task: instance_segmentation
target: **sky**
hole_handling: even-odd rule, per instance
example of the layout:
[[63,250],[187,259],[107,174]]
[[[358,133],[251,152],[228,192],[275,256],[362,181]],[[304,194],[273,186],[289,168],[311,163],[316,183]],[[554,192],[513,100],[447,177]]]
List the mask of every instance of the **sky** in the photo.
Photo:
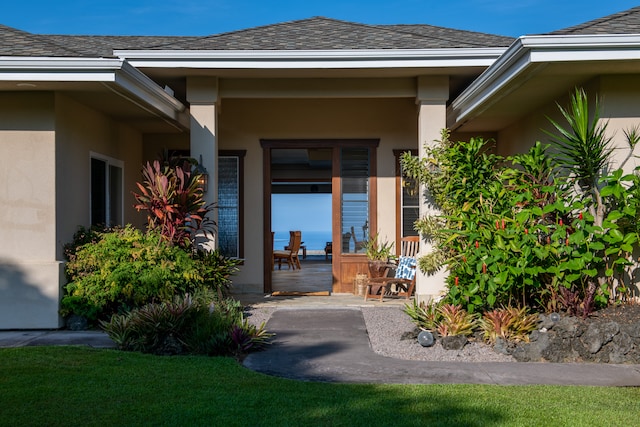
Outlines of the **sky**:
[[331,220],[332,216],[331,207],[331,194],[326,194],[315,193],[311,194],[272,194],[272,230],[280,232],[291,230],[316,231],[324,231],[331,230]]
[[[0,24],[38,34],[93,35],[134,35],[199,36],[222,33],[271,24],[320,16],[367,24],[425,24],[516,37],[527,34],[544,33],[575,25],[637,6],[637,1],[567,0],[283,0],[37,0],[16,1],[8,0],[3,2]],[[303,204],[297,195],[294,203],[282,200],[274,204],[272,230],[300,229],[309,231],[330,230],[330,201],[320,197],[305,199]],[[303,211],[296,211],[290,206],[309,208]]]
[[548,32],[578,24],[637,6],[637,1],[567,0],[283,0],[54,0],[13,1],[3,1],[0,24],[38,34],[97,35],[137,35],[202,36],[318,16],[368,24],[425,24],[516,37],[521,35]]

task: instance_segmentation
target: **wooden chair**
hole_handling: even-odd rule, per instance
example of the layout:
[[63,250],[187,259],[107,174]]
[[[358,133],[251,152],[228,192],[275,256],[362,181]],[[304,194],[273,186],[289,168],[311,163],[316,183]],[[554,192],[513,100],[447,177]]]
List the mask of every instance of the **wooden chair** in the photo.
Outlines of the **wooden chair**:
[[[359,241],[357,238],[354,227],[352,225],[351,230],[351,234],[354,241],[354,249],[355,253],[358,253],[364,249],[367,243],[367,242],[363,240]],[[364,235],[364,230],[363,233]]]
[[289,268],[296,269],[296,268],[301,269],[300,261],[298,257],[298,253],[300,249],[301,241],[301,231],[290,231],[290,241],[285,250],[273,250],[273,263],[274,267],[277,260],[278,262],[279,271],[281,269],[282,261],[286,261]]
[[328,260],[330,255],[332,254],[332,242],[326,242],[325,249],[324,247],[325,255],[325,259]]
[[[408,301],[415,290],[417,262],[417,255],[419,251],[419,244],[420,240],[419,236],[408,236],[401,239],[401,252],[394,276],[390,277],[370,278],[367,283],[364,298],[365,301],[372,297],[376,297],[383,301],[384,296],[388,296],[405,297]],[[392,285],[395,285],[395,290],[391,290]]]

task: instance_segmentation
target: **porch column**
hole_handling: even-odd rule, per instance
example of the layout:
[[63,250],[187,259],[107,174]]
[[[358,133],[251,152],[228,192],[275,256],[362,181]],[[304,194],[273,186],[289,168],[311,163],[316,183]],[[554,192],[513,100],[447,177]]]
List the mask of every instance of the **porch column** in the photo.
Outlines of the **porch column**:
[[[418,76],[416,102],[418,106],[418,143],[419,155],[422,159],[426,154],[426,147],[434,145],[435,141],[440,139],[442,129],[446,128],[446,105],[449,95],[449,76]],[[433,275],[427,275],[419,271],[416,283],[416,298],[420,301],[427,301],[439,295],[445,288],[446,270],[442,269]],[[437,212],[431,203],[423,197],[420,201],[420,217]],[[432,250],[431,246],[422,241],[420,247],[420,255],[428,254]],[[424,187],[419,193],[424,195]]]
[[[190,104],[190,152],[192,157],[199,161],[202,157],[202,165],[208,172],[208,188],[204,195],[207,204],[217,202],[218,173],[217,124],[218,88],[218,78],[202,77],[188,77],[187,82],[187,100]],[[199,242],[209,249],[215,249],[217,245],[217,238]],[[209,212],[209,217],[217,223],[217,211]]]

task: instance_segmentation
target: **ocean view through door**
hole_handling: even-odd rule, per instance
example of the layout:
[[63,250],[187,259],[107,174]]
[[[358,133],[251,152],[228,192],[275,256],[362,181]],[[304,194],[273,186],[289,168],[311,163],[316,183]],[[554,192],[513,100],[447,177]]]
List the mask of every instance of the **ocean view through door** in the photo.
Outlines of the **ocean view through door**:
[[[362,249],[362,242],[368,238],[369,227],[376,227],[375,210],[375,151],[378,140],[261,140],[263,146],[265,225],[265,249],[264,292],[269,293],[278,291],[293,292],[316,292],[353,293],[353,278],[359,272],[366,269],[366,257]],[[290,231],[301,231],[303,243],[293,262],[282,262],[282,251],[288,246]],[[274,250],[278,250],[278,262],[274,263],[272,254]],[[296,268],[299,259],[301,269]]]

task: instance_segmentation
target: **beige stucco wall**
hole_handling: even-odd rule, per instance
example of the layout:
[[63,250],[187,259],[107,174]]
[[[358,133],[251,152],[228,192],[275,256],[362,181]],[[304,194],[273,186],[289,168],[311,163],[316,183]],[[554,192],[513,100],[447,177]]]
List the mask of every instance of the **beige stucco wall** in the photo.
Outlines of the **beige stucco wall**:
[[219,149],[247,149],[245,164],[245,264],[241,271],[233,280],[235,289],[245,292],[262,292],[263,251],[262,244],[256,244],[256,236],[262,236],[263,228],[262,159],[261,139],[321,139],[380,138],[380,144],[377,154],[378,190],[378,221],[380,234],[393,241],[395,234],[395,160],[392,149],[417,148],[417,113],[414,99],[222,99],[218,125],[219,135]]
[[17,328],[58,327],[57,306],[61,266],[56,259],[55,240],[55,169],[54,98],[52,94],[35,92],[24,94],[0,93],[0,207],[0,301],[0,329]]
[[139,168],[142,158],[142,139],[140,133],[72,100],[62,94],[33,92],[29,93],[0,93],[0,206],[0,282],[0,329],[21,329],[56,328],[63,325],[57,311],[64,279],[63,245],[71,240],[79,225],[89,226],[89,188],[90,152],[95,152],[124,161],[125,197],[124,221],[141,225],[140,215],[131,207],[133,200],[130,194],[134,184],[139,178]]
[[123,198],[124,222],[140,227],[144,226],[144,216],[133,208],[135,201],[131,193],[135,188],[135,183],[141,179],[140,171],[143,155],[142,134],[128,126],[119,123],[94,110],[87,108],[70,98],[59,94],[56,98],[56,129],[58,198],[57,203],[59,215],[58,228],[58,257],[62,259],[62,246],[70,241],[80,225],[88,226],[90,222],[90,166],[91,152],[123,162],[124,183]]
[[[624,131],[636,125],[640,125],[640,83],[635,75],[624,76],[602,76],[585,83],[583,86],[589,98],[591,109],[594,105],[593,98],[597,93],[600,100],[600,112],[601,120],[608,121],[607,130],[607,135],[612,137],[612,146],[614,150],[614,160],[612,167],[616,168],[629,152],[625,137]],[[532,112],[517,122],[500,131],[497,138],[498,142],[498,153],[505,156],[525,152],[537,141],[548,144],[550,139],[543,129],[556,134],[555,129],[546,117],[551,118],[563,126],[566,126],[566,122],[558,110],[557,103],[564,108],[568,107],[573,89],[570,89],[566,94]],[[629,172],[637,164],[637,160],[630,160],[625,167]],[[640,152],[637,148],[636,155]]]

